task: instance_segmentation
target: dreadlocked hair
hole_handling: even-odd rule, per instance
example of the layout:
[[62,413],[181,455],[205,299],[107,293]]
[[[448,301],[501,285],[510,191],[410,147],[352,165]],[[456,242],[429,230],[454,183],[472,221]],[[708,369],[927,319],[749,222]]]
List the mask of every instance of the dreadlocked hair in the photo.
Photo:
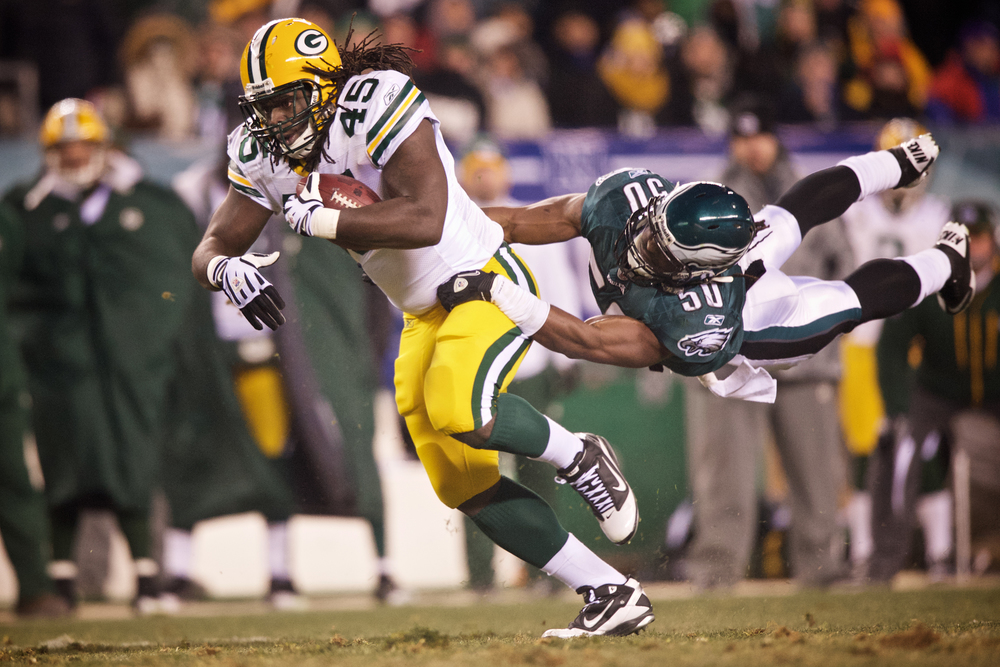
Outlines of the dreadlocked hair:
[[[307,67],[306,71],[319,77],[322,81],[321,85],[336,88],[336,99],[328,102],[328,108],[324,110],[328,117],[333,116],[346,82],[352,77],[371,70],[383,71],[394,70],[410,76],[414,64],[408,52],[417,51],[401,44],[385,44],[377,43],[380,34],[377,28],[355,43],[350,49],[338,47],[342,66],[336,67],[324,60],[329,68]],[[308,171],[314,171],[321,157],[331,162],[335,161],[326,152],[326,136],[329,132],[329,123],[323,136],[301,162]],[[350,44],[354,33],[353,23],[349,28],[343,44]]]

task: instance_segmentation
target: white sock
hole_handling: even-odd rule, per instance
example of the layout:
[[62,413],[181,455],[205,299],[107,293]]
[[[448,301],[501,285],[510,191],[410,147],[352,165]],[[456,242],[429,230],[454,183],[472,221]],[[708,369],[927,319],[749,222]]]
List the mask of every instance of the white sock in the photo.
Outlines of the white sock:
[[583,441],[579,437],[548,417],[544,416],[548,423],[550,432],[545,451],[534,460],[546,461],[559,469],[569,468],[576,456],[583,450]]
[[388,557],[382,557],[378,558],[377,563],[377,569],[380,576],[392,576],[392,570],[390,562]]
[[50,578],[55,579],[75,579],[78,573],[78,569],[74,561],[70,560],[55,560],[48,563],[47,568],[47,572]]
[[185,578],[190,578],[193,547],[191,531],[174,528],[167,528],[164,533],[163,542],[163,561],[165,573],[170,577]]
[[288,547],[287,522],[268,523],[268,550],[271,579],[290,579],[290,575],[288,563]]
[[575,591],[583,587],[596,587],[607,584],[624,584],[627,578],[597,556],[573,535],[569,534],[567,542],[541,569],[551,576],[561,581]]
[[857,176],[861,189],[859,201],[870,195],[894,188],[900,180],[902,173],[901,167],[895,157],[887,151],[874,151],[863,155],[850,157],[837,163],[851,168]]
[[943,251],[936,248],[930,248],[909,256],[899,258],[911,265],[918,274],[921,284],[920,294],[914,305],[921,303],[926,297],[939,291],[951,276],[951,261]]
[[154,577],[158,575],[160,571],[158,563],[154,560],[150,558],[140,558],[133,561],[137,577]]
[[874,545],[871,525],[872,517],[872,501],[870,496],[867,492],[855,491],[852,495],[847,508],[848,526],[850,534],[850,559],[853,564],[865,563],[869,560],[874,550]]
[[921,496],[917,501],[916,513],[924,535],[925,545],[925,556],[928,563],[943,561],[951,556],[953,543],[952,533],[953,525],[952,498],[948,489]]

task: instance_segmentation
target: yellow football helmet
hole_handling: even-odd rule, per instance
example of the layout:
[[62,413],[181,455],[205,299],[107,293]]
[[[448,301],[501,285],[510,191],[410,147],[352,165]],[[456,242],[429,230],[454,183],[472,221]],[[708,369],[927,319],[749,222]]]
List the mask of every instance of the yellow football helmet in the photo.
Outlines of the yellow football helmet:
[[110,132],[94,105],[88,101],[76,98],[67,98],[57,103],[47,112],[40,130],[39,141],[43,148],[48,149],[60,143],[72,141],[84,141],[106,143],[110,138]]
[[298,17],[270,21],[258,30],[245,48],[241,61],[241,78],[245,93],[240,98],[240,105],[251,133],[269,150],[277,155],[298,158],[306,157],[316,143],[333,114],[336,86],[316,74],[316,70],[329,72],[341,67],[340,53],[334,41],[316,24]]
[[880,130],[876,138],[874,146],[876,150],[887,150],[928,132],[924,126],[915,120],[903,117],[899,117],[891,120]]
[[64,181],[80,188],[90,188],[101,178],[107,166],[111,134],[109,129],[93,104],[81,99],[69,98],[56,103],[45,115],[38,140],[44,149],[46,168]]

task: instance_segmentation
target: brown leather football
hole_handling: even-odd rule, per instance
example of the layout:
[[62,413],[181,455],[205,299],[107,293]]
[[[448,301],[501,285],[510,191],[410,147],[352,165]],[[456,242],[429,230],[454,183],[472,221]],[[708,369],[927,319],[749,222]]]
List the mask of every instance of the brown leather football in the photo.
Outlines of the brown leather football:
[[[377,193],[360,181],[346,175],[326,174],[320,174],[318,189],[325,207],[334,209],[357,208],[381,201]],[[300,194],[305,184],[306,177],[302,177],[296,188],[296,194]]]

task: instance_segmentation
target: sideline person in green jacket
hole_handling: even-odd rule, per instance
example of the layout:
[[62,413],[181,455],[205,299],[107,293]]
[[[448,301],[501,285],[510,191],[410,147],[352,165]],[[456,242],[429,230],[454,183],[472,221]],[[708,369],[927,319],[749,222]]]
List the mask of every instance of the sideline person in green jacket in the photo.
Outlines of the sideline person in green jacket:
[[952,317],[943,312],[932,297],[885,323],[877,349],[879,382],[891,426],[881,439],[867,480],[872,494],[875,547],[870,574],[873,580],[889,580],[907,564],[913,529],[919,519],[924,535],[926,565],[932,580],[944,578],[953,570],[953,515],[952,494],[948,487],[948,470],[952,449],[964,449],[971,457],[974,523],[995,533],[1000,532],[1000,464],[1000,366],[1000,250],[997,245],[997,211],[983,201],[954,203],[951,219],[966,224],[970,231],[970,262],[976,277],[977,291],[968,310]]
[[150,552],[149,514],[152,491],[158,480],[159,451],[168,385],[175,372],[174,343],[182,326],[195,285],[189,275],[189,258],[199,236],[193,217],[177,196],[168,190],[143,179],[139,164],[112,146],[109,129],[91,103],[71,98],[59,102],[46,114],[39,137],[46,164],[40,176],[7,192],[4,199],[20,217],[25,239],[24,259],[12,292],[12,311],[28,373],[33,425],[45,480],[45,492],[53,528],[53,561],[49,566],[58,590],[71,604],[75,603],[75,566],[70,557],[81,509],[100,508],[113,510],[129,544],[138,579],[135,603],[138,612],[156,611],[158,567]]
[[22,237],[13,211],[5,204],[0,203],[0,536],[15,572],[18,584],[17,614],[22,617],[53,617],[66,615],[70,610],[62,598],[54,594],[53,583],[45,571],[50,549],[48,522],[43,495],[35,487],[26,463],[24,437],[27,430],[27,404],[26,379],[17,348],[11,336],[6,304],[6,295],[22,251]]

